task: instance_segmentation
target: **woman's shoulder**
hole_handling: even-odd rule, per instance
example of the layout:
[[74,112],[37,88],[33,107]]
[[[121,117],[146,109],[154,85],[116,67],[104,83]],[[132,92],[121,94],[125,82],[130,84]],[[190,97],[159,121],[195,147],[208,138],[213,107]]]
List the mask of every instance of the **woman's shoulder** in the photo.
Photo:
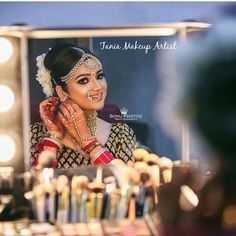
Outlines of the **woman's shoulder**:
[[128,125],[127,123],[117,122],[119,123],[113,123],[112,126],[113,129],[131,129]]
[[132,128],[130,127],[129,126],[127,123],[117,122],[119,123],[113,123],[112,126],[111,131],[113,131],[115,133],[120,133],[131,136],[134,136],[134,132]]

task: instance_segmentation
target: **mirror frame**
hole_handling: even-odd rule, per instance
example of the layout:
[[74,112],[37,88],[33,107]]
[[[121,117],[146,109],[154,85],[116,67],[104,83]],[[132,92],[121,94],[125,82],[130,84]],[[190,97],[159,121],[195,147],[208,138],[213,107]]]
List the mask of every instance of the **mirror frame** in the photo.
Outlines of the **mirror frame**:
[[[180,41],[184,41],[188,38],[188,33],[205,30],[211,27],[211,24],[200,22],[176,22],[172,23],[163,23],[151,25],[130,26],[122,27],[78,28],[36,28],[25,26],[0,27],[0,36],[10,36],[20,38],[21,80],[22,78],[22,97],[24,106],[23,107],[23,132],[24,154],[25,171],[30,169],[29,159],[30,161],[29,142],[30,111],[29,80],[28,50],[28,40],[33,39],[41,39],[64,38],[106,37],[111,37],[120,36],[124,37],[129,36],[166,36],[177,35]],[[190,159],[189,127],[187,122],[183,122],[182,129],[181,161],[184,163],[189,163]]]

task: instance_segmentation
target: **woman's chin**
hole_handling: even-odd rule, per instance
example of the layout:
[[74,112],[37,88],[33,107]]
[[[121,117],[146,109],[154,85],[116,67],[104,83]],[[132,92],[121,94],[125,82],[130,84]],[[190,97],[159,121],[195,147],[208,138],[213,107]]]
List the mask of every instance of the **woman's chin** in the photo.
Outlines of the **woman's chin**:
[[104,102],[98,102],[96,103],[91,104],[84,110],[94,110],[99,111],[99,110],[103,109],[104,106]]

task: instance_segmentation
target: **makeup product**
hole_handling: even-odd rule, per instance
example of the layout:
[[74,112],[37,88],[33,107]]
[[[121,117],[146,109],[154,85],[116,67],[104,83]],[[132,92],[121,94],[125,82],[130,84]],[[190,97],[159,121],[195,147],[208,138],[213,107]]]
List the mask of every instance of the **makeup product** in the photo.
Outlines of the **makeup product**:
[[117,218],[121,219],[126,217],[127,212],[128,208],[128,205],[130,197],[131,191],[133,187],[134,186],[138,185],[140,181],[140,176],[139,174],[134,168],[130,167],[126,167],[125,169],[122,186],[121,187],[121,197],[119,205],[117,214]]
[[46,210],[45,208],[46,213],[46,217],[49,221],[54,222],[55,222],[56,217],[55,216],[55,202],[56,192],[56,188],[55,183],[56,185],[56,179],[54,179],[54,169],[50,168],[44,168],[42,171],[43,176],[43,180],[45,188],[46,197],[45,202],[46,200]]
[[169,158],[165,157],[161,157],[160,160],[160,167],[162,171],[163,179],[164,183],[168,183],[171,182],[172,178],[172,173],[173,163]]
[[34,198],[34,202],[35,208],[37,219],[40,222],[44,222],[46,220],[45,213],[45,207],[46,209],[45,202],[45,186],[42,184],[38,184],[34,186],[33,190]]
[[108,214],[107,218],[111,220],[117,218],[118,208],[120,201],[121,197],[121,193],[119,189],[114,190],[112,193],[109,194],[110,200],[110,205],[108,210],[109,214]]
[[136,206],[135,199],[135,195],[133,192],[130,197],[129,204],[128,215],[128,219],[130,220],[134,220],[136,217]]
[[118,205],[117,198],[117,194],[116,193],[118,189],[117,188],[116,179],[114,176],[111,176],[104,178],[104,182],[106,186],[105,190],[106,192],[105,198],[106,198],[105,202],[105,206],[104,217],[109,219],[113,219],[116,218],[117,210],[117,203]]
[[37,235],[45,235],[49,233],[53,233],[53,232],[57,231],[57,230],[56,226],[51,224],[47,222],[43,222],[41,223],[31,223],[29,224],[29,228],[34,236]]
[[93,182],[91,184],[90,182],[88,186],[91,192],[89,196],[90,201],[91,205],[91,209],[90,214],[89,216],[90,220],[94,221],[99,221],[101,217],[102,210],[103,204],[103,192],[105,189],[105,184],[101,183]]
[[98,183],[102,183],[103,182],[102,179],[103,169],[101,165],[97,167],[96,176],[95,182]]
[[148,151],[142,148],[138,148],[133,151],[134,158],[135,156],[135,161],[143,161],[146,157],[147,156],[149,155]]
[[78,236],[90,236],[90,232],[86,223],[76,223],[75,225],[75,229]]
[[[154,183],[152,176],[152,166],[147,165],[147,163],[141,162],[135,162],[135,167],[139,173],[140,174],[141,182],[139,186],[140,191],[136,199],[137,201],[137,216],[140,217],[154,210],[154,203],[158,204],[157,203],[157,188]],[[157,175],[159,172],[159,168],[157,165]]]
[[78,180],[78,176],[73,176],[71,182],[71,218],[70,222],[73,223],[77,222],[78,218],[77,220],[77,216],[79,209],[79,199],[77,198],[80,198],[81,192],[80,194],[81,191],[77,193],[77,186]]
[[160,161],[160,157],[153,153],[150,153],[152,154],[147,155],[144,161],[147,163],[150,169],[151,180],[153,189],[153,193],[154,203],[156,207],[158,203],[158,197],[157,188],[159,187],[160,183],[160,166],[159,168]]
[[87,191],[89,181],[87,177],[88,176],[78,176],[77,178],[76,195],[77,201],[76,199],[77,211],[77,222],[87,222],[87,220],[88,210],[86,205],[88,200],[88,189]]
[[69,193],[68,178],[64,175],[60,175],[57,180],[57,188],[58,198],[57,217],[57,223],[59,224],[66,223],[68,222],[69,208]]
[[61,232],[62,236],[76,236],[77,234],[76,228],[75,228],[74,224],[63,224],[59,227],[61,228]]
[[90,235],[93,236],[104,236],[104,234],[101,223],[99,222],[89,222],[88,224],[88,228],[90,232]]

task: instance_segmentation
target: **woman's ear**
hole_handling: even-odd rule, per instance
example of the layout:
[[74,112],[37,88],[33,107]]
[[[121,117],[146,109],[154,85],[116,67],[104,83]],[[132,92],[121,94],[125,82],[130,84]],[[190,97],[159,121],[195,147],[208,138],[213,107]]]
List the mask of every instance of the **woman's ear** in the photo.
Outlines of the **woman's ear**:
[[57,94],[60,99],[61,102],[63,102],[68,98],[68,94],[65,92],[63,90],[61,86],[57,85],[55,88]]

